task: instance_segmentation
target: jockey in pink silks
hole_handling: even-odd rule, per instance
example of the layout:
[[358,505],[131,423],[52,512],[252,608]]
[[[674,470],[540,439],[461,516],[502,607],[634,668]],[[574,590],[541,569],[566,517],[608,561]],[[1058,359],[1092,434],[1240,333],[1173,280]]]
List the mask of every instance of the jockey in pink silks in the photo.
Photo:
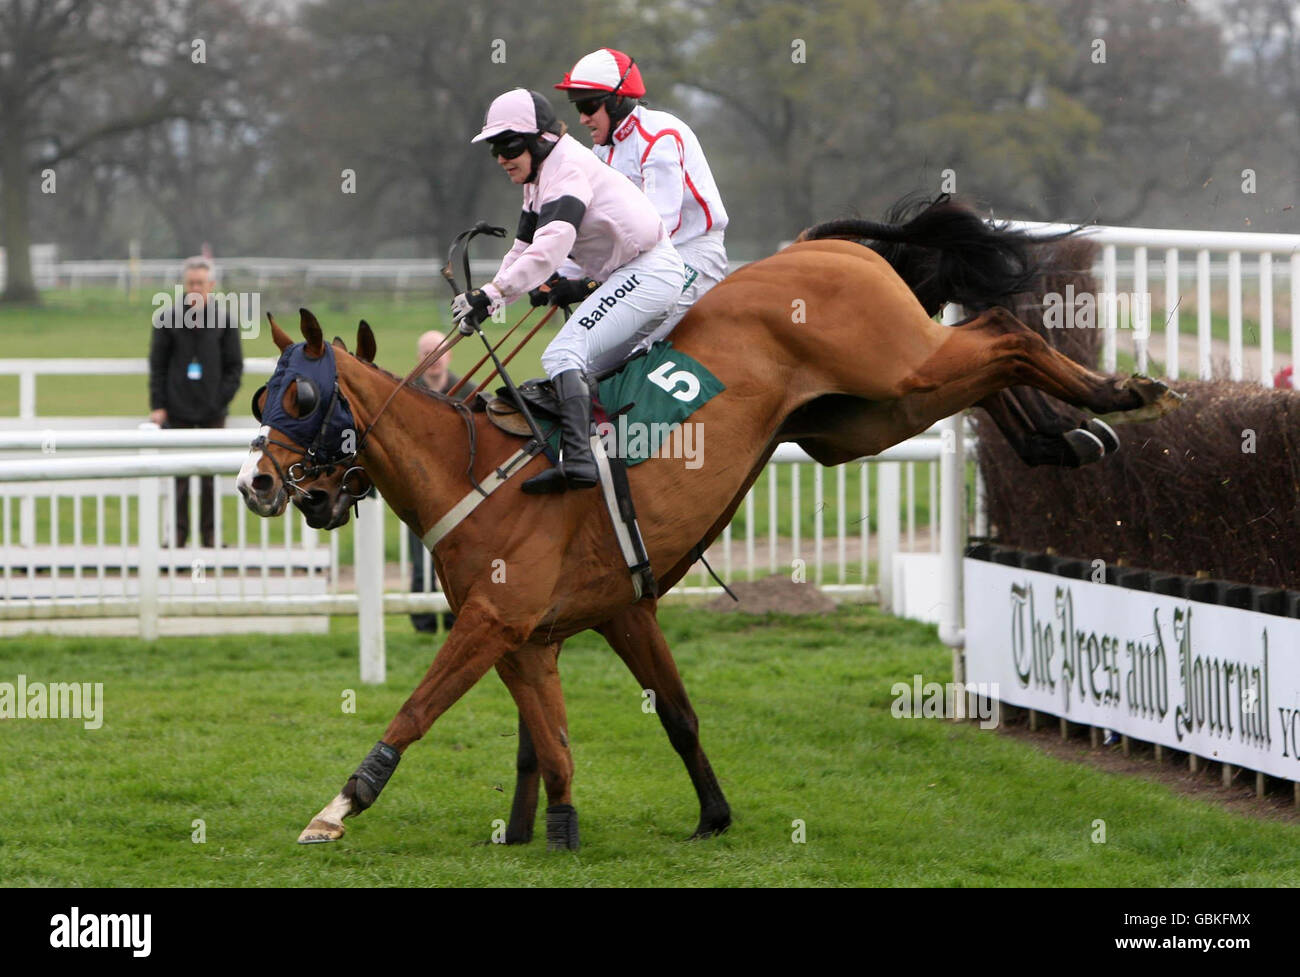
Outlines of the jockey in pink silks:
[[560,465],[526,481],[521,490],[537,494],[594,486],[598,475],[591,444],[591,392],[588,375],[615,366],[661,325],[679,302],[688,272],[651,200],[635,186],[567,133],[543,94],[516,88],[492,101],[483,128],[471,142],[488,142],[492,155],[513,183],[523,186],[523,206],[514,243],[489,284],[455,297],[452,314],[462,326],[482,321],[503,305],[510,304],[551,279],[567,258],[599,285],[587,294],[541,356],[542,366],[552,380],[561,405],[562,445]]

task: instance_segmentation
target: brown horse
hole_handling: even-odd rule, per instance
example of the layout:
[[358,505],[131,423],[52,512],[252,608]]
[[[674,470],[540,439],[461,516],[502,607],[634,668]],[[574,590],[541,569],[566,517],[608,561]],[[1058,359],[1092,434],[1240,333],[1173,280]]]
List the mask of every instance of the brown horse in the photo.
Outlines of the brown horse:
[[[1173,407],[1177,399],[1157,380],[1102,377],[1066,359],[1002,308],[993,308],[952,329],[935,324],[887,260],[856,243],[812,238],[732,274],[700,301],[673,333],[673,345],[705,365],[727,388],[692,416],[715,446],[696,471],[668,459],[651,459],[629,472],[652,569],[667,588],[693,563],[695,546],[720,532],[778,440],[797,440],[824,464],[875,454],[1012,385],[1027,385],[1094,413]],[[726,808],[701,750],[687,700],[657,624],[652,599],[637,601],[598,492],[525,498],[513,477],[434,548],[434,561],[458,620],[422,681],[345,787],[305,828],[300,841],[334,840],[343,834],[343,819],[373,804],[406,748],[491,667],[496,667],[518,706],[548,796],[548,839],[557,846],[576,847],[577,824],[570,793],[572,767],[555,658],[561,641],[582,629],[599,629],[674,717],[660,716],[692,773],[706,815],[711,798]],[[464,414],[409,387],[399,390],[358,458],[402,521],[423,535],[467,493],[471,435],[477,447],[473,474],[483,481],[520,444],[476,414]],[[350,499],[326,479],[307,498],[281,474],[303,455],[304,442],[287,442],[277,429],[252,453],[238,484],[249,506],[263,516],[281,513],[292,488],[302,504],[333,520]],[[373,366],[374,339],[365,328],[358,336],[358,358],[336,350],[338,384],[360,428],[367,428],[399,381]],[[319,324],[304,310],[302,354],[317,360],[327,354]],[[301,399],[290,383],[280,406],[293,417]],[[285,359],[293,343],[273,322],[272,334]],[[547,462],[536,458],[517,474],[534,474]],[[493,583],[499,565],[507,567],[506,583]]]

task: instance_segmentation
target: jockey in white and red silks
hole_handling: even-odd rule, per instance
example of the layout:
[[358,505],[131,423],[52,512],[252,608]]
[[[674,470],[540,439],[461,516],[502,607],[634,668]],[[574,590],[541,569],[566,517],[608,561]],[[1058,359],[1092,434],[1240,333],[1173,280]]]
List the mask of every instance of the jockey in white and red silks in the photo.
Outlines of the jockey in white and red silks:
[[493,100],[481,131],[471,142],[487,141],[493,156],[513,183],[523,186],[523,206],[515,241],[490,283],[456,297],[452,311],[463,330],[551,279],[567,258],[599,286],[576,297],[582,301],[542,354],[542,366],[552,380],[561,404],[562,438],[561,465],[525,481],[522,490],[534,494],[594,486],[598,476],[591,445],[591,401],[587,375],[618,364],[675,309],[687,278],[686,269],[650,199],[566,132],[544,95],[520,87]]
[[688,125],[670,113],[646,108],[638,102],[647,92],[636,62],[621,51],[604,47],[580,59],[555,87],[565,91],[579,112],[580,121],[592,134],[595,155],[639,186],[654,206],[687,267],[687,284],[677,308],[641,346],[667,334],[691,306],[728,273],[724,234],[729,219],[699,140]]

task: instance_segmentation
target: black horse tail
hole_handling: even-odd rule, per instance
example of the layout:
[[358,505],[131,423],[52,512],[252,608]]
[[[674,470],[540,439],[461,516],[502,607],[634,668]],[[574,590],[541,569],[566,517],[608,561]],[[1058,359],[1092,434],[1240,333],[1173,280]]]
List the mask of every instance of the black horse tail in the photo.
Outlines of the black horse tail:
[[997,305],[1010,305],[1014,295],[1031,290],[1041,273],[1035,248],[1074,235],[1080,228],[1053,235],[1036,236],[982,219],[971,206],[944,193],[932,200],[913,192],[893,205],[882,222],[847,217],[818,224],[801,232],[795,242],[830,239],[854,240],[883,256],[914,293],[928,314],[934,316],[947,302],[956,302],[973,313]]

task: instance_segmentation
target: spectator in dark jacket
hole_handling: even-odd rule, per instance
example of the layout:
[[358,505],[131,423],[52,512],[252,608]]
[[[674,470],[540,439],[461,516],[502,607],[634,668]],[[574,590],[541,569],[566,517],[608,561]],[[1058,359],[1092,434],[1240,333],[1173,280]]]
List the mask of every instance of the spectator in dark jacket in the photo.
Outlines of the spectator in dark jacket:
[[[450,352],[446,352],[427,368],[414,382],[437,392],[446,393],[457,383],[459,378],[449,370]],[[411,592],[422,594],[425,590],[423,568],[424,545],[419,536],[408,530],[412,567]],[[421,335],[417,345],[417,362],[436,349],[445,337],[439,331],[428,331]],[[417,631],[432,632],[437,630],[437,615],[433,613],[417,613],[410,615],[412,623]],[[445,628],[450,629],[456,616],[444,611],[443,622]],[[468,384],[456,393],[457,399],[464,399],[474,385]],[[431,582],[431,590],[440,590],[435,573]]]
[[[239,322],[226,320],[225,309],[210,300],[213,283],[211,264],[205,257],[188,258],[183,269],[184,307],[162,307],[155,312],[150,349],[150,420],[165,428],[224,428],[229,405],[242,380],[243,361]],[[201,479],[200,508],[200,532],[203,546],[214,546],[214,488],[211,476]],[[176,545],[185,546],[189,535],[189,478],[176,478]],[[186,310],[196,305],[200,308],[186,317]]]

